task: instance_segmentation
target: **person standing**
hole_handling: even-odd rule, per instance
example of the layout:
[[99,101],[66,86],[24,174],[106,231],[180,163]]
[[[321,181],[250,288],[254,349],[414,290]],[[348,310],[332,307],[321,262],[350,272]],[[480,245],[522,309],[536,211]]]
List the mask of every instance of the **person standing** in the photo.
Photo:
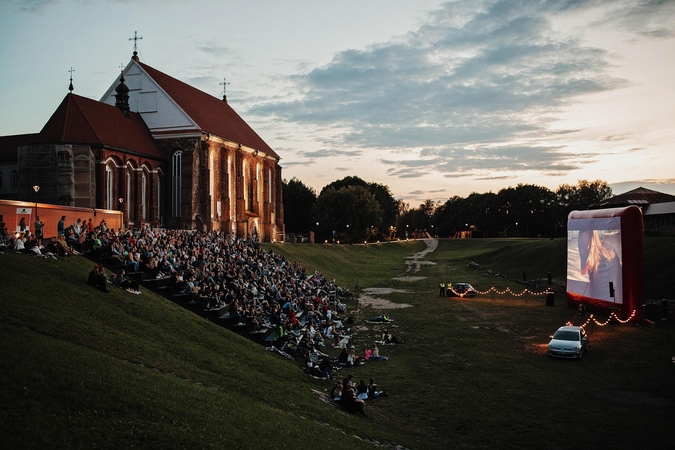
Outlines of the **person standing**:
[[34,225],[34,231],[35,237],[39,244],[43,237],[43,227],[44,225],[41,220],[39,216],[37,216]]
[[57,225],[57,233],[59,237],[64,238],[65,236],[65,223],[66,217],[64,214],[60,220]]
[[19,226],[19,230],[21,233],[25,233],[27,227],[25,219],[25,217],[22,217],[20,220]]

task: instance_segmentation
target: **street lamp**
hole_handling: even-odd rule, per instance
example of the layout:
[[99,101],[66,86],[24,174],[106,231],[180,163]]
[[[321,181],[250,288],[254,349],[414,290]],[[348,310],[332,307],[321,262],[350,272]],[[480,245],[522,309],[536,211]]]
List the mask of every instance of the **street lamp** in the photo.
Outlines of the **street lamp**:
[[35,192],[35,202],[36,206],[35,210],[36,222],[37,224],[38,218],[38,191],[40,190],[40,186],[39,185],[35,185],[34,184],[33,189]]

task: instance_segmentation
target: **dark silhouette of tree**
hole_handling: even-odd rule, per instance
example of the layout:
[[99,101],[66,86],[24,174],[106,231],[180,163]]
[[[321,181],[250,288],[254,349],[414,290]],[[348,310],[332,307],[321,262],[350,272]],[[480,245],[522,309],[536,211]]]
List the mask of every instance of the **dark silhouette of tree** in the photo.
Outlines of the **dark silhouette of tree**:
[[374,231],[380,228],[382,221],[382,210],[374,195],[364,186],[347,185],[336,189],[332,187],[323,189],[314,207],[313,216],[319,223],[319,232],[323,239],[333,240],[333,230],[335,230],[335,239],[346,243],[363,242],[373,235]]
[[283,198],[285,227],[288,232],[301,234],[310,232],[311,227],[311,212],[313,207],[317,200],[316,192],[311,188],[302,183],[301,181],[294,177],[289,181],[283,180]]

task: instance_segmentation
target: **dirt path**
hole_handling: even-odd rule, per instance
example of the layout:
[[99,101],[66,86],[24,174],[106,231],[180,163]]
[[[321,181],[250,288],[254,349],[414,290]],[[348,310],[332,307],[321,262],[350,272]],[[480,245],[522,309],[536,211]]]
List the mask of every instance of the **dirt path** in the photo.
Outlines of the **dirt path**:
[[[368,288],[363,290],[363,293],[359,297],[359,308],[369,306],[378,309],[393,309],[411,307],[412,305],[404,303],[395,303],[388,300],[386,298],[380,297],[391,293],[405,293],[410,291],[401,289],[383,288]],[[422,265],[432,265],[436,263],[424,260],[425,256],[434,251],[438,245],[438,239],[425,239],[426,249],[409,257],[405,260],[407,267],[405,273],[393,278],[394,280],[408,282],[418,281],[427,277],[415,276],[411,276],[408,274],[420,272]]]

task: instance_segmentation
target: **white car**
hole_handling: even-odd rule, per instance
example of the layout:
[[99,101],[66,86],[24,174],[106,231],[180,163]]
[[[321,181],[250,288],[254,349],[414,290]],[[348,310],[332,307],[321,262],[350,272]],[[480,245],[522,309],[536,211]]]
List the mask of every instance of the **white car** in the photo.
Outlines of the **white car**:
[[572,358],[582,359],[584,353],[588,351],[588,338],[584,329],[578,326],[563,326],[558,329],[553,336],[550,336],[551,340],[548,346],[548,355],[553,357]]

